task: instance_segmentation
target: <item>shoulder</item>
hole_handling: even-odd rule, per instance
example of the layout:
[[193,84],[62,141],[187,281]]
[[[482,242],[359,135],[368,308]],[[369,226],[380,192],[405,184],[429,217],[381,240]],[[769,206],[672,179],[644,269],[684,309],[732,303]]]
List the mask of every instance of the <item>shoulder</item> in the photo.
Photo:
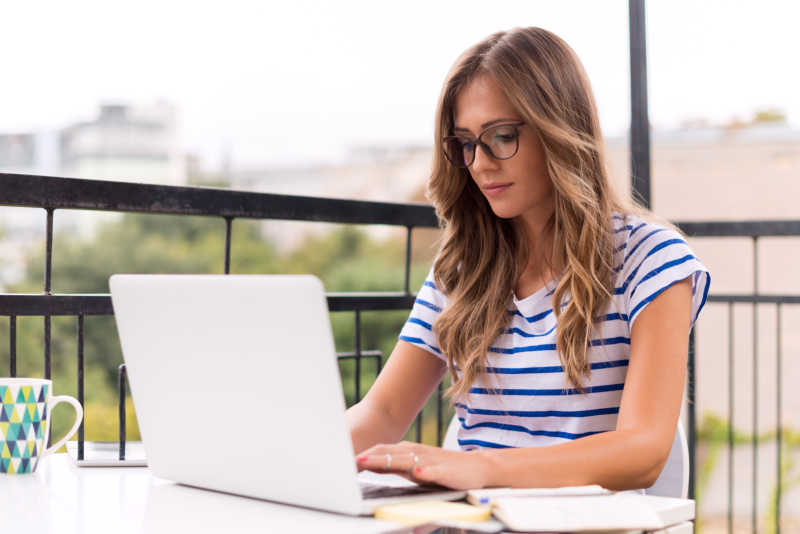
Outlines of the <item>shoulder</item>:
[[663,250],[671,248],[670,252],[681,253],[690,250],[689,245],[683,235],[677,230],[665,224],[649,220],[637,215],[627,214],[615,214],[613,222],[614,234],[615,256],[619,256],[619,261],[615,265],[627,264],[638,259],[637,263]]
[[615,220],[615,250],[614,259],[616,283],[615,294],[625,299],[628,309],[630,325],[645,306],[665,290],[677,282],[691,277],[692,283],[693,323],[705,302],[710,284],[710,274],[680,231],[665,224],[629,214]]

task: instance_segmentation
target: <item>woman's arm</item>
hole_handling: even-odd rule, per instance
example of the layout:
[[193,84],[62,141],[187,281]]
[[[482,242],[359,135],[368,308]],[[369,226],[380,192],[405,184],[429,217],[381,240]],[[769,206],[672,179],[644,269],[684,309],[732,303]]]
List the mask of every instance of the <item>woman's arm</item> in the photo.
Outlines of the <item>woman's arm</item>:
[[346,415],[350,429],[354,450],[358,453],[379,443],[395,443],[402,438],[425,403],[442,378],[447,368],[444,362],[423,349],[405,341],[398,341],[391,355],[376,381],[362,400],[348,410]]
[[454,488],[499,487],[551,487],[593,484],[616,490],[645,488],[652,485],[662,470],[670,451],[681,406],[686,373],[691,307],[691,280],[687,279],[673,285],[658,296],[639,314],[632,331],[630,357],[616,430],[548,447],[456,452],[410,443],[372,448],[359,458],[359,467],[380,471],[385,464],[384,455],[393,454],[392,471],[409,472],[416,467],[412,474],[420,481],[435,482]]

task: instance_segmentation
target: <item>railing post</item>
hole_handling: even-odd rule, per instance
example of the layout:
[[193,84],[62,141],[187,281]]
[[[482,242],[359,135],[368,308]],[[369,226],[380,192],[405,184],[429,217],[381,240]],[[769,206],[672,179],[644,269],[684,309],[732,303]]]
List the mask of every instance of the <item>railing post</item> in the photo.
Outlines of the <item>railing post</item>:
[[728,402],[729,406],[728,429],[728,530],[729,534],[733,534],[733,488],[734,466],[733,455],[734,457],[734,408],[735,410],[734,400],[734,307],[732,302],[728,302],[729,343],[728,360],[729,364],[728,387]]
[[688,385],[687,389],[688,393],[688,443],[690,462],[688,494],[688,498],[695,499],[695,495],[697,448],[696,395],[695,391],[696,385],[695,362],[695,331],[693,327],[690,333],[689,339],[688,356]]
[[[84,377],[84,315],[78,315],[77,328],[77,398],[78,402],[84,409],[84,414],[86,413],[85,404]],[[85,430],[85,415],[81,421],[78,431],[78,460],[84,460]]]
[[232,224],[233,218],[228,216],[224,218],[226,226],[225,251],[224,270],[224,274],[230,274],[231,245]]
[[16,330],[17,318],[14,314],[9,317],[9,358],[10,356],[9,365],[10,377],[16,377],[17,373],[16,366],[16,350],[17,346],[16,337]]
[[753,314],[753,363],[752,367],[753,385],[753,424],[752,449],[752,532],[757,533],[757,519],[758,513],[757,502],[758,472],[758,382],[758,297],[759,293],[758,278],[758,236],[753,236],[753,293],[754,297],[752,310]]
[[126,368],[125,363],[119,365],[118,370],[118,385],[119,403],[118,407],[119,419],[119,460],[124,462],[126,451]]
[[632,185],[632,196],[646,207],[650,209],[651,203],[650,172],[651,165],[647,89],[646,30],[645,7],[645,0],[629,0],[630,65],[631,79],[631,121],[630,134]]

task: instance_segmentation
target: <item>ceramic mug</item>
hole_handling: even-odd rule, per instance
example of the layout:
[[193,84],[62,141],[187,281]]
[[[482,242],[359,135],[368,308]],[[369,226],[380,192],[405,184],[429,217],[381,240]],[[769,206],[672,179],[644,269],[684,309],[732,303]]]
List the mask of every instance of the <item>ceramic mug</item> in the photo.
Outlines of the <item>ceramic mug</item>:
[[[34,473],[42,458],[56,451],[76,432],[82,420],[83,410],[80,404],[75,398],[63,395],[52,396],[52,380],[33,378],[0,378],[0,473],[11,474]],[[50,415],[54,407],[61,402],[66,402],[72,405],[76,412],[75,423],[63,438],[49,448],[45,448],[48,441],[50,426]]]

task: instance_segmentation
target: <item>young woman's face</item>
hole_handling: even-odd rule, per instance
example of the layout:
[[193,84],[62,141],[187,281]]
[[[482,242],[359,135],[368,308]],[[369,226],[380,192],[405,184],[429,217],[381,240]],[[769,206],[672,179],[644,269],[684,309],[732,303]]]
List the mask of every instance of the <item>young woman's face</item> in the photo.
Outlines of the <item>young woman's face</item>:
[[[480,189],[496,215],[502,218],[519,217],[536,220],[549,217],[553,209],[553,187],[546,170],[544,154],[538,136],[529,124],[517,127],[519,146],[517,153],[509,159],[501,160],[489,156],[483,147],[476,147],[473,164],[468,169],[473,180]],[[510,103],[495,80],[490,75],[481,75],[461,90],[456,98],[454,110],[454,135],[474,139],[490,125],[521,122],[521,118]],[[508,142],[507,136],[496,142]],[[490,144],[490,139],[482,139]]]

